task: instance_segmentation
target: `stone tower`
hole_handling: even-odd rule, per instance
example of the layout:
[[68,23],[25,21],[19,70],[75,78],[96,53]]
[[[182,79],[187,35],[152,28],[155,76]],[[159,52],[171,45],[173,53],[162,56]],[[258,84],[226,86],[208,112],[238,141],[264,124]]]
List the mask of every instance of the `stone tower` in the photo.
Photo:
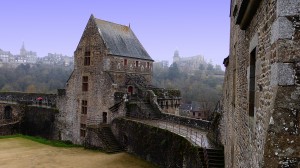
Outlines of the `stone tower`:
[[70,140],[75,143],[80,144],[84,142],[88,127],[98,127],[102,124],[109,124],[115,117],[125,116],[124,105],[122,98],[127,95],[135,95],[137,91],[131,80],[137,78],[145,84],[151,84],[152,74],[152,65],[153,61],[130,28],[126,26],[98,19],[92,15],[89,20],[78,45],[74,53],[74,71],[67,82],[65,95],[60,98],[61,101],[60,108],[61,113],[60,118],[60,135],[62,140]]

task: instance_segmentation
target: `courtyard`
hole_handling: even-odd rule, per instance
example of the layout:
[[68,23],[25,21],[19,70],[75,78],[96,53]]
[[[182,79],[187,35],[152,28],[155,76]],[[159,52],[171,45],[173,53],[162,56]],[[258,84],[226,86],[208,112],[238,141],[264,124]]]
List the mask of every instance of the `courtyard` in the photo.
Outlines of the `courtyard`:
[[79,147],[55,147],[39,143],[25,138],[19,137],[14,137],[12,138],[8,138],[0,139],[0,167],[11,168],[29,167],[34,168],[54,168],[58,167],[63,168],[117,168],[153,168],[154,166],[132,155],[125,153],[112,154],[108,154],[97,151],[87,150],[83,148]]

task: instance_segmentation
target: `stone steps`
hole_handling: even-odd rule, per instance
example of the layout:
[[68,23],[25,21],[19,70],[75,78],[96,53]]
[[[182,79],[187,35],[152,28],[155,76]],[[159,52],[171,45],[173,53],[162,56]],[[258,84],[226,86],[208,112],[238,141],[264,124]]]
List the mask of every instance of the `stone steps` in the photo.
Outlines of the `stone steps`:
[[103,141],[106,147],[103,149],[108,153],[116,153],[124,151],[124,149],[119,143],[116,139],[112,132],[110,127],[108,126],[103,126],[101,129],[101,138]]
[[108,109],[112,112],[117,112],[118,111],[120,106],[122,105],[123,101],[121,101],[115,104],[111,107]]
[[199,155],[204,168],[224,168],[225,164],[224,163],[224,151],[220,149],[206,149],[200,148],[199,151]]

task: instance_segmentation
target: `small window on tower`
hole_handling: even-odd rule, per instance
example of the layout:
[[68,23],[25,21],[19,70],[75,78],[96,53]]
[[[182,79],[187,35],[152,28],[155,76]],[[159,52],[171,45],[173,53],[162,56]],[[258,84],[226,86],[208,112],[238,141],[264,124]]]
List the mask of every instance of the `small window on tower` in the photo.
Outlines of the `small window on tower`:
[[90,51],[86,51],[84,57],[84,66],[89,66],[90,64]]
[[124,66],[127,66],[127,59],[124,59]]
[[81,123],[80,126],[82,129],[86,129],[86,124]]
[[81,137],[85,137],[86,135],[86,130],[84,129],[80,129],[80,135]]
[[140,66],[139,65],[139,61],[136,61],[136,67]]
[[82,104],[81,113],[83,114],[87,114],[87,101],[86,100],[82,100]]
[[147,62],[147,68],[150,68],[150,64],[151,63]]
[[83,76],[82,81],[82,91],[88,91],[88,76]]

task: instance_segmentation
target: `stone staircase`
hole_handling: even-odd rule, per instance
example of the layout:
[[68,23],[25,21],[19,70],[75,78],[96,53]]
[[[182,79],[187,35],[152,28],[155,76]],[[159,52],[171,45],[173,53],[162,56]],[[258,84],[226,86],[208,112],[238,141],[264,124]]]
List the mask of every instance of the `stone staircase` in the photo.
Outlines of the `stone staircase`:
[[105,152],[110,153],[115,153],[124,151],[124,149],[119,143],[116,139],[112,132],[110,127],[109,126],[109,125],[105,126],[102,126],[100,134],[104,144],[105,144],[105,149],[104,147]]
[[122,101],[119,102],[115,104],[111,107],[108,109],[112,112],[117,112],[122,104],[124,102]]
[[202,164],[204,168],[224,168],[225,164],[224,163],[224,151],[221,149],[209,149],[199,148],[199,154]]

